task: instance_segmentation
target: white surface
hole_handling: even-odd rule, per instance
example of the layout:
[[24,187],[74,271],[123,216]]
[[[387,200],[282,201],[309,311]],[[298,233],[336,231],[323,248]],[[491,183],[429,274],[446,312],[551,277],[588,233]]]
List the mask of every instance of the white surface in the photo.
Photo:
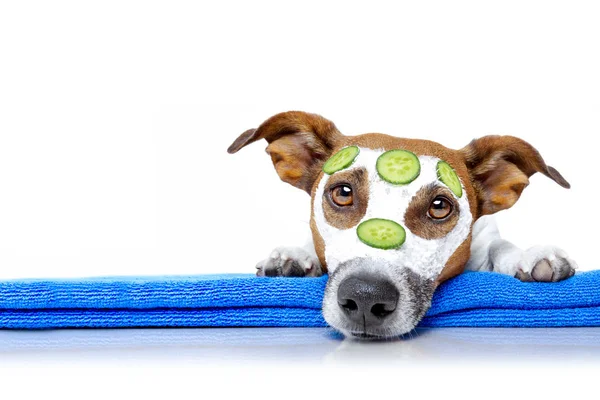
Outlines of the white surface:
[[61,398],[103,398],[116,395],[120,398],[165,398],[189,397],[193,393],[199,397],[304,398],[386,396],[464,398],[472,395],[498,398],[509,393],[528,394],[549,398],[587,396],[596,384],[600,354],[600,328],[542,329],[468,329],[464,328],[420,329],[408,340],[384,342],[341,341],[326,328],[246,328],[242,329],[187,329],[0,332],[0,369],[4,394],[16,386],[30,395]]
[[[308,231],[309,200],[306,194],[279,181],[260,142],[231,157],[225,149],[242,132],[283,110],[298,109],[319,113],[334,121],[344,134],[375,132],[435,140],[455,149],[484,134],[507,133],[529,140],[574,186],[569,192],[543,176],[535,176],[516,207],[499,215],[502,234],[523,247],[546,242],[564,247],[583,269],[597,269],[598,189],[597,164],[600,99],[599,5],[595,2],[377,2],[166,2],[121,0],[97,2],[65,1],[4,1],[0,3],[0,278],[21,277],[227,272],[248,272],[278,244],[303,244]],[[463,397],[472,390],[482,399],[510,391],[571,397],[598,377],[594,368],[574,372],[572,364],[555,360],[535,366],[519,364],[519,354],[510,354],[515,364],[501,372],[480,367],[478,361],[452,366],[437,364],[437,348],[423,355],[423,368],[396,370],[389,365],[381,371],[361,359],[378,356],[378,347],[367,347],[352,368],[340,371],[317,365],[294,370],[293,358],[271,369],[245,364],[224,370],[185,364],[182,360],[129,361],[118,351],[105,367],[87,352],[40,353],[1,355],[9,364],[0,377],[3,398],[70,397],[69,388],[78,389],[90,398],[191,397],[216,398],[207,386],[246,397],[265,397],[262,391],[284,397],[312,398],[305,391],[333,390],[331,398],[374,393],[421,399],[424,394]],[[493,359],[485,345],[476,352]],[[389,352],[402,358],[402,351]]]
[[278,365],[282,362],[311,365],[356,366],[367,363],[382,367],[426,365],[432,361],[451,364],[478,363],[490,364],[510,362],[516,355],[522,363],[535,363],[543,360],[573,363],[597,363],[600,359],[600,328],[456,328],[418,329],[402,340],[367,342],[344,340],[330,328],[200,328],[194,329],[57,330],[53,331],[0,331],[0,366],[26,365],[30,362],[43,363],[59,360],[83,365],[96,362],[110,364],[117,358],[122,363],[135,364],[140,361],[158,364],[179,362],[227,366],[256,363]]

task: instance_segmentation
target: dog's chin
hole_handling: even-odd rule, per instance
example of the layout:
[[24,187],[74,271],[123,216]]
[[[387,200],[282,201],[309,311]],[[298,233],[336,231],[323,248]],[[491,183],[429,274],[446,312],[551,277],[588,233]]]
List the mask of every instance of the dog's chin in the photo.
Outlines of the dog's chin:
[[359,332],[352,332],[344,333],[344,336],[349,339],[352,339],[360,341],[386,341],[399,340],[403,338],[408,332],[401,334],[374,334],[366,332],[361,331]]
[[343,335],[346,339],[353,339],[361,341],[382,341],[399,340],[404,338],[412,332],[416,327],[420,319],[411,324],[400,327],[387,327],[383,326],[378,328],[364,327],[351,326],[339,320],[338,318],[336,322],[328,321],[329,325]]
[[355,333],[350,333],[350,336],[345,335],[347,336],[345,337],[349,338],[366,341],[379,341],[386,340],[397,339],[400,337],[398,336],[385,336],[373,334],[371,334],[363,332],[353,332]]

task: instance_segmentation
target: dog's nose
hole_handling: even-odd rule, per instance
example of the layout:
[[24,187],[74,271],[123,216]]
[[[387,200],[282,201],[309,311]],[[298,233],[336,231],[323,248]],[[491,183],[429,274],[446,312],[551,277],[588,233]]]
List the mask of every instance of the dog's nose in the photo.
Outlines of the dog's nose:
[[337,295],[338,303],[340,307],[348,318],[354,322],[361,325],[366,324],[372,326],[377,326],[382,324],[386,318],[394,312],[398,302],[399,294],[397,289],[392,283],[385,279],[375,277],[363,276],[349,276],[342,281],[338,289]]

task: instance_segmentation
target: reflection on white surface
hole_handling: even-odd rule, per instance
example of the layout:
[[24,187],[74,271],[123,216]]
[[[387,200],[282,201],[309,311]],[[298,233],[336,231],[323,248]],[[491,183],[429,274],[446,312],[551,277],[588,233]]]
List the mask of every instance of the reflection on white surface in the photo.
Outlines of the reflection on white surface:
[[134,360],[152,360],[233,363],[242,361],[327,363],[345,365],[360,363],[408,363],[437,361],[454,363],[464,361],[534,360],[559,359],[579,362],[600,360],[600,328],[464,328],[418,329],[410,339],[380,342],[360,342],[353,340],[343,340],[328,328],[239,328],[213,329],[133,329],[109,330],[6,331],[0,331],[0,364],[30,360],[101,360],[105,359]]

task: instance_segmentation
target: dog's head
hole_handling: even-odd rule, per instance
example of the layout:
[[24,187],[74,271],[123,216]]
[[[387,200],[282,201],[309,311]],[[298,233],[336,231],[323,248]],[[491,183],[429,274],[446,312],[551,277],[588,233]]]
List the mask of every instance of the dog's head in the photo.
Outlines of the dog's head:
[[489,136],[473,141],[461,150],[453,150],[431,141],[398,138],[374,133],[348,137],[341,134],[332,122],[314,114],[293,111],[275,115],[257,128],[246,131],[228,149],[231,154],[259,139],[266,139],[269,144],[267,150],[281,179],[309,193],[312,198],[311,228],[317,255],[329,274],[322,313],[329,324],[348,336],[367,338],[399,336],[412,330],[428,310],[435,289],[441,282],[462,272],[469,258],[472,225],[478,217],[509,208],[517,201],[533,173],[540,172],[564,187],[570,186],[555,169],[546,165],[539,153],[528,143],[512,136]]

